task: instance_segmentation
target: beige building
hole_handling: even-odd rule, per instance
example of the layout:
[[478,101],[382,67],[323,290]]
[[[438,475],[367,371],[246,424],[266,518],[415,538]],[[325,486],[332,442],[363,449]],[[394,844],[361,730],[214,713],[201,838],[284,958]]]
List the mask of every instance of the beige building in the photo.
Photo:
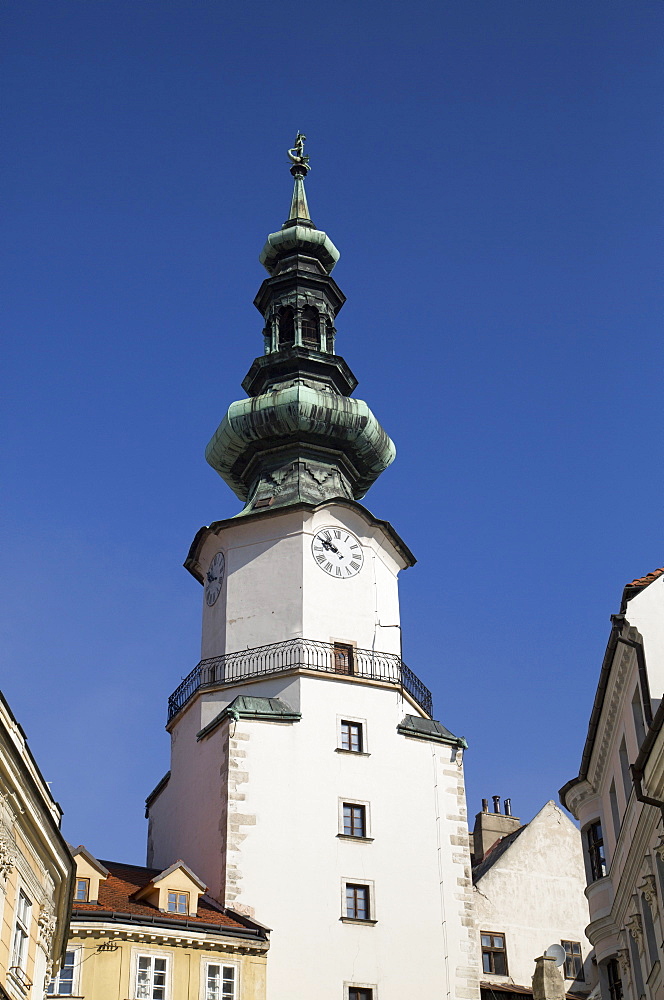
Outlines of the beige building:
[[507,813],[500,812],[500,800],[495,796],[493,813],[484,799],[484,810],[477,814],[472,838],[474,903],[478,934],[477,947],[481,963],[481,991],[483,1000],[506,999],[531,994],[535,960],[555,945],[559,951],[564,986],[569,996],[584,997],[589,994],[597,979],[591,954],[592,947],[586,936],[587,906],[584,894],[585,883],[581,839],[578,830],[554,802],[548,801],[529,823],[524,824],[508,810],[510,799],[506,800]]
[[60,964],[67,936],[73,869],[72,859],[59,829],[62,814],[39,770],[29,749],[24,732],[14,717],[4,697],[0,693],[0,996],[14,1000],[40,1000],[52,973]]
[[180,860],[164,871],[97,860],[82,846],[75,849],[76,877],[70,936],[63,967],[51,983],[48,995],[84,997],[91,1000],[265,1000],[268,930],[256,922],[227,909],[206,894],[205,884]]
[[664,751],[662,696],[664,692],[664,569],[659,569],[625,586],[619,613],[612,616],[612,628],[602,665],[579,774],[561,789],[561,801],[581,823],[590,918],[587,934],[596,949],[602,1000],[660,1000],[664,995],[664,975],[662,970],[664,929]]

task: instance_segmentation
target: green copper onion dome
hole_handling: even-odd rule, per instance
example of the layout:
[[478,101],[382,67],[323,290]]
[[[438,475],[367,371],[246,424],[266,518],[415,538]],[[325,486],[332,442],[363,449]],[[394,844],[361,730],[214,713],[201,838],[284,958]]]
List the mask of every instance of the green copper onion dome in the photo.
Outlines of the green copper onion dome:
[[310,158],[304,154],[304,137],[299,133],[289,154],[294,185],[289,218],[280,231],[269,236],[259,259],[269,273],[254,301],[264,318],[264,355],[256,358],[242,384],[249,398],[233,403],[206,448],[206,459],[245,504],[242,515],[266,507],[281,508],[299,502],[317,503],[335,498],[360,499],[395,456],[395,447],[365,402],[350,397],[358,382],[346,363],[335,351],[336,332],[335,319],[346,299],[330,274],[340,255],[326,233],[316,229],[310,217],[304,185]]

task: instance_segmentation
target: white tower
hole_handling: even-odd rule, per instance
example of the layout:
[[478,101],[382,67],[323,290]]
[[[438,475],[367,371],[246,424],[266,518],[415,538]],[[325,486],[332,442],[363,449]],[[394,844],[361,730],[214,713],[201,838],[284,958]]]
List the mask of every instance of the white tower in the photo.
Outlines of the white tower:
[[397,575],[415,560],[394,529],[357,502],[394,457],[394,446],[365,403],[350,396],[357,383],[346,363],[334,351],[334,320],[345,299],[330,274],[340,254],[310,219],[304,189],[307,164],[300,135],[290,154],[295,185],[289,220],[269,238],[260,259],[269,273],[255,300],[265,319],[265,354],[255,360],[243,384],[250,398],[233,403],[208,447],[207,459],[246,505],[239,515],[198,531],[185,565],[204,587],[202,660],[170,698],[171,770],[147,799],[149,826],[148,864],[160,867],[180,857],[205,879],[212,894],[272,928],[267,980],[269,1000],[401,1000],[405,997],[479,998],[462,762],[464,743],[432,718],[431,694],[401,660]]

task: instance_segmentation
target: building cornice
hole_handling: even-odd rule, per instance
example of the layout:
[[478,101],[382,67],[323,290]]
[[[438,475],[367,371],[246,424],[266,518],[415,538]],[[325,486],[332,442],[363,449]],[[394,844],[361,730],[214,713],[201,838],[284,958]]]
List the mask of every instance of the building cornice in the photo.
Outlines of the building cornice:
[[263,954],[269,947],[268,932],[262,931],[207,924],[194,925],[191,921],[176,922],[165,919],[140,917],[113,911],[99,911],[94,914],[74,909],[70,927],[70,938],[109,937],[119,940],[160,943],[210,950],[235,951],[245,953]]

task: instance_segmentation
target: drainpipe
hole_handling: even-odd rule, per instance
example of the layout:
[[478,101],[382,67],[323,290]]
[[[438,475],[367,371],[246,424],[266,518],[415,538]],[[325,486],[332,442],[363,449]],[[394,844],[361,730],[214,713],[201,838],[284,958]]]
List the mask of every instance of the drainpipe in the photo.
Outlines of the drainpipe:
[[645,768],[656,740],[664,725],[664,701],[663,699],[651,723],[635,763],[630,768],[636,796],[638,800],[646,804],[659,808],[664,819],[664,800],[655,798],[644,793],[642,784]]

